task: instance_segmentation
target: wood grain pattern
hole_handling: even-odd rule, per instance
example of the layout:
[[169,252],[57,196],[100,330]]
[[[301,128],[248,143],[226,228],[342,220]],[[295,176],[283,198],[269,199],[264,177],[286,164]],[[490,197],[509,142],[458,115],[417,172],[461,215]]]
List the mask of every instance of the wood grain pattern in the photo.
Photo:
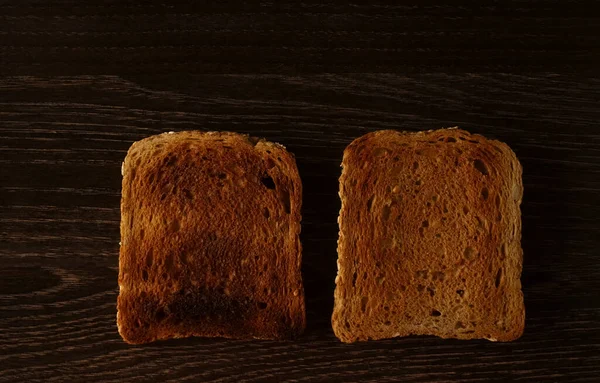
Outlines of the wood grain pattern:
[[[224,3],[212,6],[154,2],[143,6],[129,2],[28,1],[0,3],[0,143],[0,382],[245,381],[479,381],[488,380],[559,381],[597,381],[600,370],[600,205],[600,81],[596,69],[600,63],[600,25],[587,2],[509,1],[512,11],[465,1],[455,6],[325,3]],[[525,335],[515,343],[467,342],[418,337],[345,345],[334,338],[330,324],[336,263],[339,164],[344,147],[354,138],[376,129],[420,130],[454,125],[507,142],[514,149],[524,166],[523,243],[525,257],[523,279],[527,316]],[[120,165],[131,142],[158,132],[187,129],[239,131],[282,143],[296,155],[304,187],[302,234],[308,321],[307,333],[296,342],[243,341],[195,338],[131,347],[121,341],[115,325],[118,265]]]
[[223,1],[209,4],[179,0],[167,2],[152,1],[141,3],[128,0],[87,0],[85,4],[72,0],[0,2],[0,72],[8,74],[67,74],[75,72],[84,74],[129,73],[263,73],[309,71],[348,72],[495,71],[566,70],[593,73],[600,62],[597,38],[600,33],[600,21],[592,11],[595,1],[570,1],[561,6],[561,1],[549,0],[486,2],[460,0],[448,5],[427,1],[411,4],[380,1],[353,3],[338,0],[325,3],[315,0],[268,2]]

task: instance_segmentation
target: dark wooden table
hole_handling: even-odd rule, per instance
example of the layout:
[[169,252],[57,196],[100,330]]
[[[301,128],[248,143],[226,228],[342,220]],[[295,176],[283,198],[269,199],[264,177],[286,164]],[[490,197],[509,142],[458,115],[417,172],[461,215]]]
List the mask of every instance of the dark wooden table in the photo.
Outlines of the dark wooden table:
[[[600,381],[600,20],[592,2],[523,1],[489,2],[458,1],[455,6],[437,6],[429,2],[391,6],[376,1],[366,5],[343,2],[324,4],[318,1],[192,5],[187,2],[150,2],[145,5],[121,1],[0,1],[0,382],[245,381],[478,381],[491,379],[536,381]],[[526,332],[520,340],[508,344],[415,337],[347,345],[337,342],[330,328],[336,260],[339,164],[344,147],[355,137],[376,129],[421,130],[455,125],[505,141],[513,148],[524,165],[523,243],[525,262],[522,280],[527,310]],[[119,240],[120,164],[131,142],[164,131],[189,129],[239,131],[281,142],[296,154],[305,189],[302,232],[308,325],[305,335],[296,342],[246,341],[192,338],[132,347],[122,342],[115,326]]]

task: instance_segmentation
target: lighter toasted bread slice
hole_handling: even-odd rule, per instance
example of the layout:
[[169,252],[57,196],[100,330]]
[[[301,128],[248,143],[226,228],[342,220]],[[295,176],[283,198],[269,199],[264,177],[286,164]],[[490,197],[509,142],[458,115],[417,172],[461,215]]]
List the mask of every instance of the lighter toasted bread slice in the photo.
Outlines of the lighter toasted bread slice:
[[523,193],[521,165],[512,150],[506,144],[456,129],[446,129],[415,133],[403,133],[395,131],[378,131],[358,138],[348,146],[344,153],[340,183],[342,206],[339,219],[338,267],[332,323],[336,335],[344,342],[397,337],[414,334],[464,339],[484,338],[494,341],[511,341],[521,336],[524,328],[525,312],[520,279],[522,265],[520,205]]

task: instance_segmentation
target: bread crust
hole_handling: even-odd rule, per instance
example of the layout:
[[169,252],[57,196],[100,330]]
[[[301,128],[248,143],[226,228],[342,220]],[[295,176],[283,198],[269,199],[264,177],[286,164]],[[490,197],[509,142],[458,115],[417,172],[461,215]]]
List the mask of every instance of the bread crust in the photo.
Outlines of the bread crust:
[[134,143],[129,150],[122,167],[121,236],[117,324],[119,332],[126,342],[136,344],[171,338],[194,336],[240,338],[287,339],[297,337],[305,327],[304,293],[300,269],[301,257],[300,230],[302,187],[294,157],[281,145],[234,133],[193,131],[155,135]]
[[344,342],[351,342],[411,335],[433,335],[444,338],[472,339],[483,338],[495,341],[509,341],[519,338],[524,331],[525,311],[520,279],[522,263],[520,206],[523,194],[522,168],[514,152],[504,143],[453,128],[413,133],[390,131],[379,131],[367,134],[353,141],[344,152],[340,182],[341,209],[339,218],[338,265],[332,326],[337,337]]

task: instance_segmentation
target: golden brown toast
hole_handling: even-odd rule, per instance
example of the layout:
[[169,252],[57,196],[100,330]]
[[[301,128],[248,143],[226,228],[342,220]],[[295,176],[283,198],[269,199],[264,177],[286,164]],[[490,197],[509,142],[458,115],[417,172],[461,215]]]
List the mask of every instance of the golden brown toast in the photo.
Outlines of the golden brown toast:
[[513,152],[506,144],[455,128],[415,133],[381,131],[370,133],[353,141],[344,152],[340,182],[341,211],[339,218],[338,267],[332,323],[336,336],[345,342],[396,337],[414,334],[464,339],[483,338],[495,341],[511,341],[521,336],[524,329],[525,312],[520,279],[522,264],[520,205],[523,193],[521,165]]

